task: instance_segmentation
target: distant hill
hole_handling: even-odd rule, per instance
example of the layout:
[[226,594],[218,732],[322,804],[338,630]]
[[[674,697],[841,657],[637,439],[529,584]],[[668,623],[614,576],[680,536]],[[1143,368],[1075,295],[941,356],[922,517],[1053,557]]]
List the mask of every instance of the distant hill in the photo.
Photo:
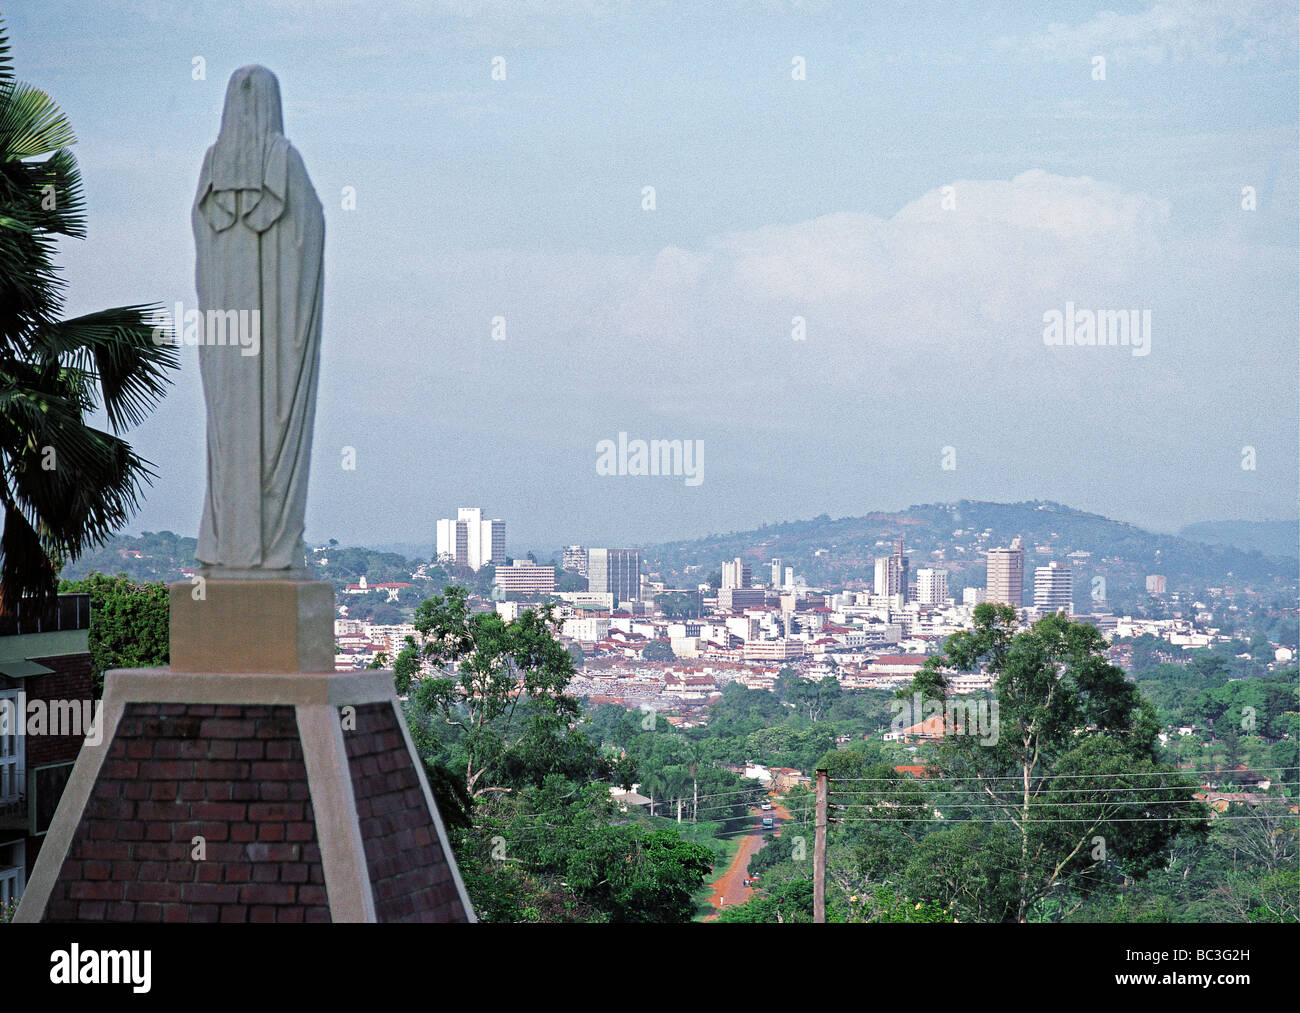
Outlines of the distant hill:
[[410,542],[377,543],[368,547],[377,552],[398,554],[409,560],[430,560],[434,552],[434,545],[430,542]]
[[1179,532],[1180,537],[1208,544],[1231,546],[1244,551],[1258,551],[1264,554],[1300,561],[1300,521],[1219,521],[1215,522],[1201,522],[1183,527]]
[[[926,565],[949,569],[952,589],[984,585],[986,551],[1020,535],[1026,548],[1026,588],[1032,584],[1033,567],[1055,559],[1076,565],[1076,593],[1085,594],[1095,576],[1104,576],[1109,593],[1143,590],[1145,574],[1165,574],[1170,590],[1222,585],[1290,588],[1297,582],[1296,525],[1291,522],[1291,557],[1249,545],[1210,541],[1205,532],[1224,528],[1243,531],[1285,529],[1285,522],[1192,525],[1177,536],[1156,534],[1129,524],[1043,500],[1008,504],[962,500],[955,503],[912,506],[903,511],[832,519],[828,516],[763,526],[757,529],[642,547],[644,565],[673,584],[692,586],[720,569],[723,560],[741,556],[751,565],[757,583],[767,583],[766,565],[776,556],[813,586],[869,585],[876,556],[887,555],[895,541],[902,538],[913,572]],[[164,532],[114,536],[102,547],[64,569],[62,576],[77,579],[94,568],[110,574],[124,572],[137,580],[180,580],[182,568],[194,568],[195,539]],[[408,553],[341,547],[329,552],[330,564],[320,575],[335,582],[399,579],[408,572]],[[1275,536],[1266,545],[1275,550],[1281,540]]]
[[124,574],[138,582],[174,582],[183,579],[182,569],[196,569],[194,554],[197,544],[197,538],[179,536],[169,531],[157,532],[144,532],[139,536],[123,534],[111,537],[101,546],[86,553],[78,560],[65,566],[60,574],[63,579],[84,579],[92,570],[111,575]]
[[832,519],[826,515],[806,520],[767,525],[752,531],[730,533],[645,547],[643,555],[650,568],[692,584],[719,569],[722,561],[740,555],[753,567],[756,582],[767,577],[759,570],[776,556],[813,584],[833,586],[854,580],[870,580],[873,558],[888,554],[893,541],[902,539],[913,570],[929,564],[950,569],[952,587],[983,584],[987,548],[1006,545],[1019,534],[1026,548],[1026,584],[1030,583],[1033,567],[1080,552],[1091,555],[1074,559],[1083,577],[1101,575],[1118,587],[1139,587],[1146,574],[1165,574],[1172,590],[1177,586],[1256,583],[1264,585],[1289,584],[1297,579],[1294,561],[1225,545],[1210,545],[1179,536],[1156,534],[1129,524],[1048,501],[1032,501],[1008,504],[963,500],[956,503],[917,505],[902,511]]

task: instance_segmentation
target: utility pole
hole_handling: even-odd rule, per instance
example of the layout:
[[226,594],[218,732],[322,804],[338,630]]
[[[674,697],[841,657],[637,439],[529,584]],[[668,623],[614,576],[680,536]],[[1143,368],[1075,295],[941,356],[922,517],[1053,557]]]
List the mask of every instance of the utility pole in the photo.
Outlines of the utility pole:
[[816,773],[816,811],[814,857],[814,878],[813,923],[825,923],[825,901],[826,843],[828,799],[828,775],[826,769],[818,769]]
[[682,821],[682,810],[683,802],[680,796],[677,800],[677,822],[679,826]]
[[696,778],[696,764],[692,762],[691,770],[693,781],[693,795],[692,824],[696,822],[698,810],[698,782]]

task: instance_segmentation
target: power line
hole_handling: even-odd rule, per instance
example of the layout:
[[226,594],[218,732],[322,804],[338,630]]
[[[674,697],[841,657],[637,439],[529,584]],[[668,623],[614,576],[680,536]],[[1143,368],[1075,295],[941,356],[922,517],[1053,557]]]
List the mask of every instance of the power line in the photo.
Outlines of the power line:
[[[553,815],[560,815],[573,811],[569,808],[559,807],[556,808],[531,812],[518,812],[509,814],[511,819],[525,819]],[[719,798],[731,795],[747,794],[746,790],[741,791],[717,793],[712,795],[699,796],[700,801],[704,801],[713,798]],[[617,797],[609,796],[609,803],[615,806],[628,803],[622,803]],[[748,802],[738,800],[732,803],[727,803],[728,806],[748,805]],[[692,796],[674,796],[670,797],[675,802],[678,797],[682,798],[684,805]],[[752,803],[760,805],[761,799],[769,796],[761,796]],[[654,805],[669,804],[665,801],[656,800]]]
[[[1207,823],[1213,820],[1239,820],[1248,819],[1259,820],[1263,818],[1255,815],[1231,816],[1221,814],[1216,816],[1198,815],[1163,817],[1117,818],[1112,819],[1058,818],[1032,819],[1028,822],[1038,824],[1077,823],[1176,822],[1198,821]],[[962,823],[978,823],[1012,825],[1011,820],[993,820],[962,818],[938,818],[934,820],[902,817],[896,818],[864,818],[853,817],[834,820],[838,824],[862,822],[933,822],[937,824]],[[1300,819],[1300,814],[1280,814],[1280,818]]]
[[[1037,802],[1030,806],[1030,810],[1041,809],[1052,809],[1075,808],[1079,806],[1129,806],[1168,805],[1207,805],[1199,798],[1173,798],[1173,800],[1159,800],[1150,802],[1115,800],[1088,802]],[[1014,809],[1015,805],[999,805],[994,802],[983,805],[978,802],[947,802],[943,804],[935,803],[951,809],[992,809],[1009,808]],[[873,806],[853,805],[832,805],[831,809],[839,809],[847,811],[855,809],[871,809]]]
[[[556,813],[535,814],[529,817],[522,817],[510,820],[499,829],[504,832],[514,827],[526,829],[536,826],[577,828],[581,825],[572,821],[555,824],[546,822],[546,818],[553,818],[557,815],[564,816],[564,812],[560,811]],[[647,807],[637,806],[636,811],[650,818],[662,819],[675,822],[676,806],[664,802],[665,813],[656,813],[652,818]],[[755,818],[755,813],[748,811],[742,814],[730,816],[714,816],[701,822],[719,822],[724,823]],[[696,814],[702,816],[711,813],[725,813],[733,810],[741,803],[735,803],[700,809]],[[686,824],[688,802],[683,798],[682,813],[682,825]],[[786,810],[806,816],[812,811],[808,810]],[[793,815],[787,819],[791,822],[796,818]],[[773,815],[773,819],[780,819],[779,815]],[[629,810],[627,815],[632,815],[633,811]]]
[[[1056,793],[1103,792],[1147,792],[1151,791],[1172,792],[1194,790],[1204,790],[1198,785],[1191,788],[1172,785],[1160,785],[1158,786],[1116,786],[1112,787],[1098,786],[1063,787],[1050,787],[1045,790]],[[924,785],[919,787],[922,792],[930,796],[965,795],[977,795],[983,797],[989,797],[986,791],[979,789],[946,789],[936,786]],[[1271,785],[1286,787],[1300,786],[1300,781],[1274,781]],[[873,789],[849,789],[841,793],[846,795],[869,794]]]
[[[1253,767],[1247,771],[1236,771],[1219,769],[1205,770],[1144,770],[1122,771],[1117,774],[1038,774],[1030,776],[1031,783],[1071,778],[1077,780],[1086,780],[1094,778],[1176,778],[1180,775],[1195,774],[1240,774],[1268,770],[1286,771],[1300,770],[1300,767]],[[1020,774],[985,776],[981,774],[972,774],[953,776],[938,776],[926,779],[912,778],[908,775],[901,774],[893,778],[831,778],[831,784],[866,783],[892,784],[918,782],[962,782],[967,779],[982,782],[989,780],[1014,780],[1022,783],[1025,777]]]
[[[534,813],[523,813],[510,816],[509,824],[516,824],[521,821],[541,819],[567,815],[571,811],[564,808]],[[749,811],[751,807],[749,803],[738,800],[733,802],[719,804],[698,808],[695,813],[726,812],[742,807]],[[656,801],[654,806],[666,808],[670,813],[675,812],[677,798],[670,800]],[[647,804],[638,803],[634,808],[629,806],[627,812],[640,811],[649,812]],[[691,806],[689,797],[681,797],[683,817]],[[728,819],[748,818],[754,814],[748,811],[742,815],[732,817]],[[596,816],[601,814],[590,814]]]

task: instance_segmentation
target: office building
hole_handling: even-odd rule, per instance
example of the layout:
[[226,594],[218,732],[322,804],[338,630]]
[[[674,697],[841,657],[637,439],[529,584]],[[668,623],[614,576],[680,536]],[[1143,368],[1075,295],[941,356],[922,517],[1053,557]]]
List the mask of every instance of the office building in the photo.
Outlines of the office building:
[[610,622],[609,618],[589,617],[583,618],[573,618],[565,620],[562,625],[562,635],[571,639],[590,643],[608,638],[610,627]]
[[580,545],[573,545],[564,547],[562,557],[562,567],[564,571],[576,573],[585,578],[588,574],[588,560],[587,549]]
[[930,568],[920,568],[917,572],[917,592],[916,599],[922,606],[933,606],[942,605],[949,596],[948,581],[949,574],[946,569]]
[[1023,603],[1024,551],[1021,539],[1018,535],[1012,542],[1010,547],[990,549],[987,554],[986,602],[1010,604],[1019,610]]
[[499,519],[483,519],[481,508],[459,508],[457,518],[438,519],[436,530],[436,547],[437,559],[441,563],[467,567],[476,571],[488,564],[499,565],[505,562],[505,522]]
[[901,595],[906,599],[909,585],[909,560],[902,552],[902,540],[896,543],[895,553],[888,557],[880,557],[876,559],[874,589],[876,595],[886,596]]
[[742,647],[744,660],[778,662],[796,660],[803,657],[805,653],[805,645],[801,640],[784,638],[775,640],[760,640],[746,642]]
[[614,595],[608,593],[576,592],[563,595],[564,600],[568,601],[575,612],[594,611],[612,612],[615,607]]
[[1147,575],[1145,579],[1146,590],[1149,594],[1158,595],[1166,594],[1167,581],[1165,575]]
[[732,589],[749,588],[752,583],[752,575],[751,568],[743,563],[741,557],[737,557],[732,561],[727,561],[722,564],[722,581],[721,588],[726,589]]
[[616,603],[636,599],[640,588],[640,550],[628,548],[590,548],[588,552],[588,592],[602,594],[613,594]]
[[724,587],[718,591],[718,608],[723,611],[741,611],[747,608],[763,608],[766,603],[766,591],[761,588],[736,588]]
[[783,570],[783,561],[779,558],[773,558],[770,563],[770,579],[771,585],[774,589],[778,589],[782,586]]
[[511,566],[497,566],[494,575],[494,583],[508,597],[522,597],[540,594],[549,594],[555,592],[555,572],[553,566],[546,564],[540,565],[530,560],[513,560]]
[[1068,615],[1073,615],[1073,569],[1068,565],[1054,560],[1047,566],[1036,567],[1034,573],[1033,599],[1035,608],[1043,613],[1064,611]]

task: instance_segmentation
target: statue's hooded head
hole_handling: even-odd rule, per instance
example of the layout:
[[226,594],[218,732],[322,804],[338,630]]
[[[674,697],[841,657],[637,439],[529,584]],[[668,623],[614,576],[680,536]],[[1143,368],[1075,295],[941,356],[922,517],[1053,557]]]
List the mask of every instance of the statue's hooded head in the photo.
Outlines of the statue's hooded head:
[[207,191],[200,194],[200,206],[213,228],[223,229],[234,223],[237,191],[244,191],[243,214],[246,219],[262,204],[257,224],[259,230],[278,217],[284,196],[283,180],[277,185],[275,180],[283,175],[271,153],[287,144],[284,138],[279,85],[275,75],[262,66],[250,65],[235,71],[228,84],[219,135],[212,149],[209,170],[201,184]]

